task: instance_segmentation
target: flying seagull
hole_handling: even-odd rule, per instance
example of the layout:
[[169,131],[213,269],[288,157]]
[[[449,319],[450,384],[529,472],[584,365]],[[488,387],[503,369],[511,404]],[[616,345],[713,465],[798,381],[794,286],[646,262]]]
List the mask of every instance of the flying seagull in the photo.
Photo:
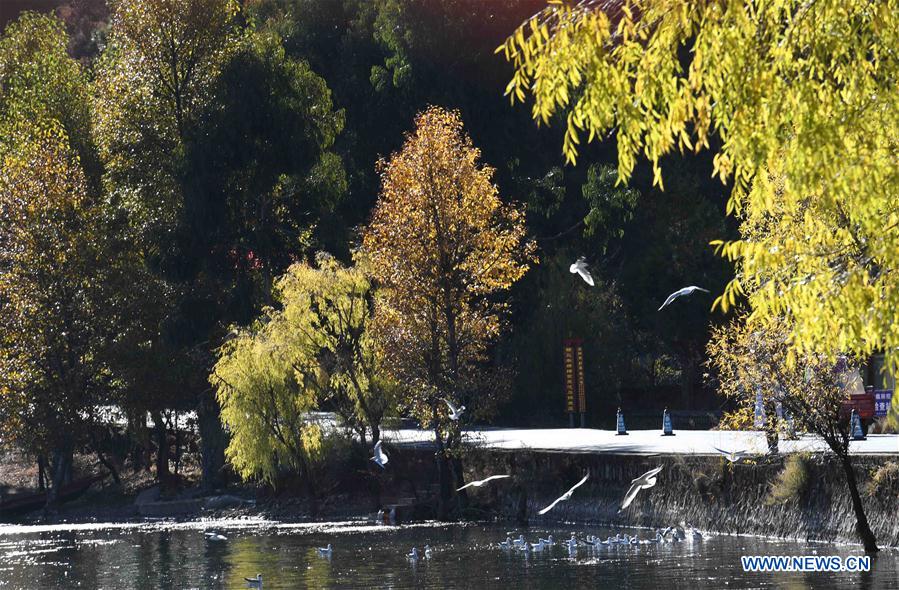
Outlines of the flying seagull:
[[729,462],[734,463],[738,463],[742,460],[748,457],[750,455],[745,451],[726,451],[716,447],[712,447],[717,451],[726,458]]
[[689,296],[698,291],[709,293],[709,290],[696,286],[689,286],[678,290],[668,296],[664,303],[658,309],[659,312],[664,308],[672,303],[677,298],[685,296]]
[[454,421],[458,421],[465,409],[466,409],[464,405],[459,406],[461,407],[456,408],[448,399],[444,398],[444,400],[448,407],[450,411],[449,418]]
[[384,469],[386,464],[388,463],[389,459],[385,452],[381,449],[382,442],[380,439],[374,446],[374,456],[370,458],[380,467]]
[[589,286],[594,286],[594,280],[587,268],[587,264],[583,256],[577,259],[577,261],[570,265],[570,272],[573,274],[578,274]]
[[580,486],[584,484],[587,480],[589,476],[589,472],[583,479],[576,484],[561,496],[551,503],[551,504],[540,510],[538,514],[543,515],[551,510],[560,502],[569,500],[572,496],[573,492]]
[[494,475],[486,478],[482,480],[474,481],[468,483],[457,489],[456,491],[460,491],[469,487],[480,487],[484,485],[492,480],[508,478],[512,476],[509,475]]
[[625,496],[620,511],[622,511],[630,505],[640,491],[644,489],[648,489],[656,485],[657,482],[656,477],[662,469],[662,465],[645,473],[632,481],[632,484]]

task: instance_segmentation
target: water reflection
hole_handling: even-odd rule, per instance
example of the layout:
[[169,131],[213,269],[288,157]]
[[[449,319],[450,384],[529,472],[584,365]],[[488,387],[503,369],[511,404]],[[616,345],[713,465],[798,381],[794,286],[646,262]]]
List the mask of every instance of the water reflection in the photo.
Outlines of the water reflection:
[[[560,540],[569,538],[571,530],[509,531],[503,526],[454,526],[372,527],[351,523],[285,525],[261,521],[216,522],[103,527],[0,527],[0,588],[246,588],[245,578],[262,574],[266,589],[289,588],[373,587],[377,588],[526,586],[531,588],[602,587],[655,590],[660,587],[683,587],[688,580],[691,588],[769,588],[792,590],[840,587],[870,589],[899,587],[899,553],[887,550],[873,560],[871,572],[829,574],[744,574],[740,565],[740,555],[860,555],[860,548],[721,536],[693,542],[592,549],[581,547],[571,556],[561,543],[540,553],[501,550],[496,541],[523,533],[532,542],[551,533]],[[412,561],[405,557],[414,545],[421,553],[426,543],[433,547],[433,558]],[[203,531],[212,527],[225,533],[227,541],[207,540]],[[605,538],[616,531],[593,529],[577,532]],[[333,557],[321,556],[316,549],[333,543]],[[643,539],[652,536],[648,531],[637,531]]]

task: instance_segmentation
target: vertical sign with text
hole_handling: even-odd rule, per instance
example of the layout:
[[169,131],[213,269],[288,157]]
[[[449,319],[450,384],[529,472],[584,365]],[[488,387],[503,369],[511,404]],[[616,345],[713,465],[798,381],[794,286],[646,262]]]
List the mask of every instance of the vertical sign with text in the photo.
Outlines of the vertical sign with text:
[[564,339],[563,344],[563,353],[565,378],[566,410],[569,414],[571,426],[574,426],[574,413],[581,412],[581,427],[585,424],[586,401],[584,377],[584,357],[581,339]]

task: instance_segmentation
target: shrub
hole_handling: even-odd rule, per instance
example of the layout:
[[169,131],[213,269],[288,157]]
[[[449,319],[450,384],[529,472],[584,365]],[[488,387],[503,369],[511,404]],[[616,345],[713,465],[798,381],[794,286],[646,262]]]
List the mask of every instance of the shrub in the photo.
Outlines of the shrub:
[[891,490],[896,488],[899,481],[899,464],[890,460],[876,469],[872,472],[871,479],[865,487],[865,492],[868,497],[878,497]]
[[808,456],[801,454],[795,454],[789,456],[786,460],[783,468],[771,486],[768,497],[766,499],[766,504],[783,504],[795,499],[799,499],[805,491],[809,481]]

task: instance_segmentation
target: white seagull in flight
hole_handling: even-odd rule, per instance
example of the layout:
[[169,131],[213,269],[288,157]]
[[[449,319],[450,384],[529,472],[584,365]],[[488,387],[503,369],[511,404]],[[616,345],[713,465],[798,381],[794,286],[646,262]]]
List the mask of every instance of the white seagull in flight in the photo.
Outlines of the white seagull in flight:
[[632,502],[640,491],[644,489],[648,489],[656,485],[657,481],[656,477],[664,467],[660,466],[645,473],[632,481],[632,484],[625,496],[623,503],[619,512],[627,508]]
[[696,286],[689,286],[678,290],[668,296],[664,303],[658,309],[659,312],[664,308],[672,303],[677,298],[685,296],[689,296],[698,291],[709,293],[709,290]]
[[587,264],[584,257],[582,255],[575,263],[571,264],[569,269],[572,274],[578,274],[589,286],[594,286],[594,281],[592,276],[587,269]]
[[374,446],[374,456],[370,458],[380,467],[384,469],[386,464],[388,463],[389,459],[385,452],[381,449],[382,443],[380,439]]
[[729,462],[734,463],[738,463],[749,456],[749,453],[745,451],[726,451],[716,447],[712,447],[717,451],[725,457]]
[[454,421],[458,421],[465,410],[466,409],[464,405],[459,406],[461,407],[456,408],[448,399],[444,398],[444,400],[448,407],[450,411],[449,418]]
[[480,487],[493,480],[502,479],[512,477],[509,475],[493,475],[484,479],[470,482],[457,489],[456,491],[460,491],[469,487]]
[[545,514],[551,510],[560,502],[569,500],[572,496],[573,492],[580,486],[584,484],[587,480],[589,476],[589,472],[588,474],[584,476],[582,480],[581,480],[561,496],[551,503],[551,504],[540,510],[538,514],[542,515]]

